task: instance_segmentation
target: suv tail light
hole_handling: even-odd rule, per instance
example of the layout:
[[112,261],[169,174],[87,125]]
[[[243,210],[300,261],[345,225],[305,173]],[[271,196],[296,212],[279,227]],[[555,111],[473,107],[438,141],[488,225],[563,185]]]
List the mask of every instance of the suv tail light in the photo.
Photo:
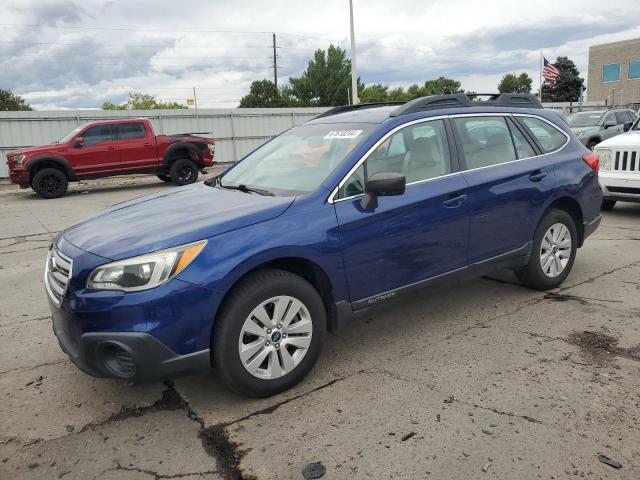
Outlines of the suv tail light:
[[598,154],[592,152],[587,154],[586,154],[582,157],[585,162],[595,173],[597,176],[599,172],[599,159]]

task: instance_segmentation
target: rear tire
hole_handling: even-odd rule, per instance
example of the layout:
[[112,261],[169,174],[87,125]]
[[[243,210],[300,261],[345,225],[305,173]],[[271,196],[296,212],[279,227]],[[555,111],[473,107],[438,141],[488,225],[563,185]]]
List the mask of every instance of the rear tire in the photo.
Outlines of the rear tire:
[[287,271],[268,269],[251,274],[240,282],[227,297],[215,322],[211,343],[213,364],[224,384],[232,390],[254,397],[265,397],[273,395],[294,386],[311,370],[320,353],[326,328],[326,314],[323,302],[315,288],[304,279]]
[[171,182],[173,181],[170,175],[164,174],[157,174],[157,176],[161,181],[166,182]]
[[590,150],[593,151],[595,147],[598,143],[601,143],[597,140],[591,140],[587,143],[586,147]]
[[46,199],[58,198],[64,194],[68,187],[68,179],[64,172],[55,168],[44,168],[36,173],[31,183],[33,190],[40,196]]
[[602,201],[601,210],[605,211],[609,211],[613,209],[616,203],[616,200],[607,200],[605,199]]
[[575,259],[578,241],[577,230],[573,218],[565,210],[552,209],[546,213],[537,228],[534,236],[531,257],[527,266],[516,272],[519,279],[524,285],[537,290],[547,290],[559,286],[569,275]]
[[179,159],[174,161],[170,169],[170,176],[172,181],[177,185],[181,186],[193,183],[197,181],[199,170],[197,165],[191,159]]

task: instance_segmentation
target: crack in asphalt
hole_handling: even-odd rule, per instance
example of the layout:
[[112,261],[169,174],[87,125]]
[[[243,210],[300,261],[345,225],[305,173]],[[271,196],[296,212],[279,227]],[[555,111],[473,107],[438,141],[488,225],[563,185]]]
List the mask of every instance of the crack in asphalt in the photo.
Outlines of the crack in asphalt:
[[53,361],[26,367],[16,367],[8,370],[0,371],[0,375],[11,373],[18,371],[29,371],[40,367],[47,366],[55,365],[68,362],[68,359],[61,359],[59,360]]
[[7,327],[9,327],[19,325],[30,322],[35,321],[51,320],[51,315],[46,315],[48,316],[37,317],[26,319],[21,320],[16,322],[0,323],[0,328]]
[[385,369],[380,370],[370,370],[365,373],[376,374],[382,373],[404,382],[414,384],[421,384],[434,392],[447,397],[444,403],[450,403],[455,402],[459,404],[487,411],[490,411],[499,415],[526,420],[527,422],[539,424],[551,427],[551,425],[548,425],[539,420],[527,415],[521,415],[511,412],[499,410],[497,408],[484,406],[479,404],[461,400],[452,395],[448,395],[433,385],[434,384],[423,383],[419,380],[403,376]]
[[120,470],[125,471],[140,472],[151,476],[155,479],[153,480],[182,478],[196,475],[200,476],[214,474],[220,474],[219,470],[200,471],[184,473],[174,474],[173,475],[161,474],[150,469],[146,469],[130,466],[122,466],[120,462],[116,462],[116,467],[105,470],[103,473]]

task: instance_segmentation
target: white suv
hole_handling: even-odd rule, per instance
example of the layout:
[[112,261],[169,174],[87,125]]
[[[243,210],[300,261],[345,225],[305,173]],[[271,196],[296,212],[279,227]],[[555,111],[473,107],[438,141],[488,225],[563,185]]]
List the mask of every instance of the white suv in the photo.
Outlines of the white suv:
[[603,211],[612,209],[617,201],[634,202],[640,202],[640,119],[631,126],[625,124],[625,133],[606,140],[598,144],[594,151],[599,155],[600,163],[599,181],[603,190],[604,198],[602,206]]

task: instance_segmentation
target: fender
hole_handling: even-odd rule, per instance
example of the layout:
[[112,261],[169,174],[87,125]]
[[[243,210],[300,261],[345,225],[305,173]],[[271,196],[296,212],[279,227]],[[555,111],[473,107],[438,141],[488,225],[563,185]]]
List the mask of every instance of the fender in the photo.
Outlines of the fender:
[[178,141],[178,142],[171,144],[167,149],[163,157],[163,167],[167,169],[170,167],[169,163],[171,159],[175,158],[176,151],[185,149],[190,153],[192,160],[195,156],[196,163],[202,164],[202,155],[196,146],[191,143],[184,141]]
[[32,158],[26,163],[25,168],[31,172],[32,172],[34,168],[43,163],[53,163],[60,167],[65,173],[69,179],[75,179],[75,175],[72,168],[65,158],[59,155],[47,153],[48,154],[39,154]]

